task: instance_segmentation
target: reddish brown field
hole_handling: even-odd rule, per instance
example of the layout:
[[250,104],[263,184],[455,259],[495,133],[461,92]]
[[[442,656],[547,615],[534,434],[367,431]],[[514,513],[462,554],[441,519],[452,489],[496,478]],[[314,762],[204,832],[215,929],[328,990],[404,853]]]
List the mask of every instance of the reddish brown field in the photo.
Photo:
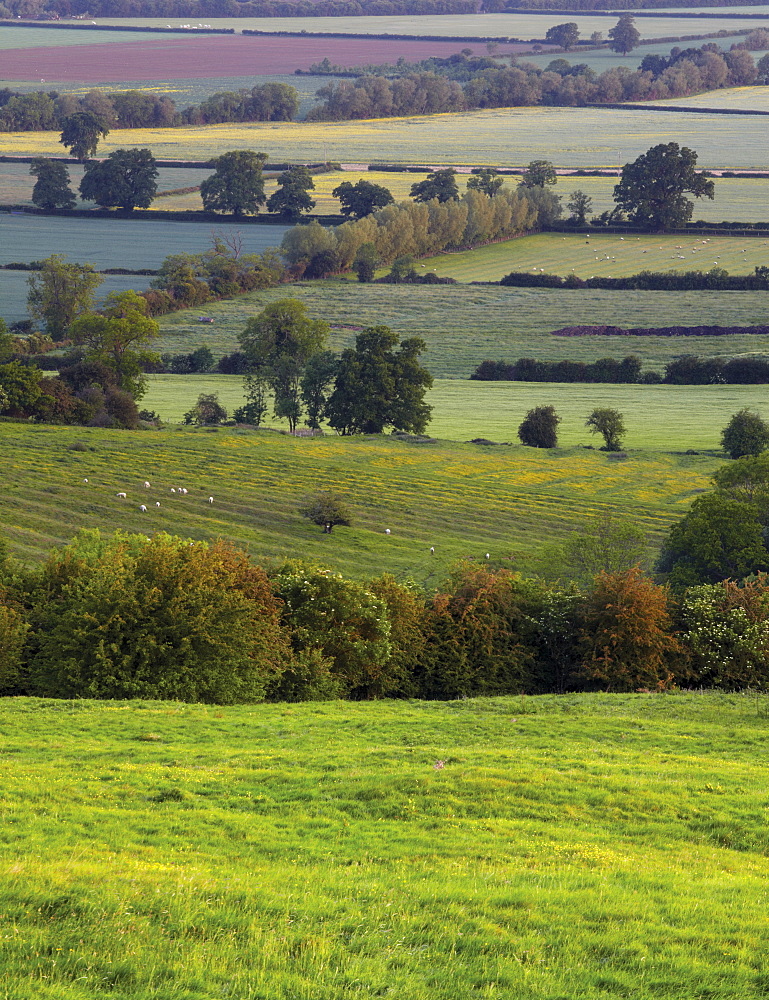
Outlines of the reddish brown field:
[[[466,48],[479,55],[486,55],[486,44],[446,41],[246,36],[201,36],[192,38],[169,39],[135,42],[33,48],[6,51],[2,53],[0,72],[5,80],[89,83],[227,77],[289,73],[296,69],[305,69],[326,57],[334,64],[349,67],[372,63],[391,63],[402,57],[411,62],[433,56],[445,57]],[[498,45],[498,55],[527,51],[531,48],[524,44]]]

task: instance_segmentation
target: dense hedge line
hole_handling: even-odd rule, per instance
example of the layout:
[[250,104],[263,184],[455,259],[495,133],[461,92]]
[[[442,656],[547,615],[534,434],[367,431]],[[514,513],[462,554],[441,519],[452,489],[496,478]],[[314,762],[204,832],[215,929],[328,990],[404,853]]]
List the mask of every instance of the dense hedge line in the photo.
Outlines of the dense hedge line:
[[[469,377],[474,380],[573,383],[665,384],[682,385],[732,384],[738,385],[769,384],[769,361],[763,358],[749,357],[730,359],[699,358],[693,355],[676,359],[668,364],[663,373],[641,370],[641,359],[631,355],[622,359],[604,358],[592,363],[568,361],[541,361],[524,358],[510,364],[500,361],[484,360]],[[763,332],[769,333],[769,326]]]
[[731,275],[724,269],[715,267],[707,271],[662,272],[644,271],[625,277],[611,277],[597,276],[584,279],[572,274],[565,277],[553,274],[521,272],[511,272],[500,280],[499,285],[513,287],[538,287],[572,289],[590,288],[612,290],[701,290],[742,291],[769,290],[769,266],[758,265],[752,275]]
[[98,531],[83,531],[66,548],[53,551],[40,569],[27,569],[2,559],[0,580],[0,693],[59,697],[153,698],[222,703],[335,698],[413,697],[439,699],[570,690],[659,690],[674,685],[766,688],[769,684],[769,582],[762,575],[740,588],[731,582],[693,587],[675,601],[669,592],[634,568],[601,573],[582,589],[526,579],[508,570],[466,563],[457,566],[436,594],[429,595],[388,575],[359,584],[312,563],[288,562],[267,572],[221,540],[213,545],[162,534],[101,536]]

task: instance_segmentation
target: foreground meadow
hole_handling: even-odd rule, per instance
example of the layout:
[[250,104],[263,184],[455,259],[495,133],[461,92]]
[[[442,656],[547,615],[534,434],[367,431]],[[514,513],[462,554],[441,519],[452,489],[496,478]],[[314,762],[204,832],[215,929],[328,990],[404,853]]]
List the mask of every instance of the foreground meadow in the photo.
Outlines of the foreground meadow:
[[0,995],[16,1000],[220,1000],[340,1000],[344,998],[602,1000],[615,997],[744,1000],[766,996],[769,985],[765,959],[766,880],[769,873],[763,766],[768,744],[766,696],[670,693],[663,695],[573,695],[431,703],[320,703],[219,708],[171,703],[50,702],[19,698],[0,703],[0,726],[4,734],[3,818]]
[[[408,442],[389,437],[295,438],[269,430],[184,428],[137,432],[0,423],[0,450],[14,474],[0,493],[0,524],[13,553],[27,560],[39,561],[53,545],[66,543],[81,528],[150,533],[161,531],[196,539],[228,539],[248,550],[257,562],[299,557],[317,561],[358,580],[388,572],[435,588],[456,560],[489,558],[493,564],[534,572],[541,551],[598,514],[610,513],[631,518],[646,531],[652,550],[669,526],[709,484],[711,474],[723,461],[720,455],[638,452],[619,462],[601,452],[579,448],[550,450],[454,443],[449,441]],[[297,512],[305,498],[322,487],[343,493],[353,512],[353,526],[325,535]],[[510,423],[509,441],[525,411],[517,410]]]

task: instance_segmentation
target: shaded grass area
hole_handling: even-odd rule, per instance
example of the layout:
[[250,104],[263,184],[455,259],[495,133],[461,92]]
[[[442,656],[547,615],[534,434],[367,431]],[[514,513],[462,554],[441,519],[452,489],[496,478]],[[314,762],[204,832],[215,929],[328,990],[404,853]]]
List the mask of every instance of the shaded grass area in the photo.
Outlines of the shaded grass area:
[[700,324],[745,325],[768,323],[769,300],[764,292],[615,292],[592,290],[515,289],[496,286],[418,286],[361,284],[352,280],[294,284],[206,306],[206,313],[216,320],[211,326],[197,323],[198,310],[190,310],[162,317],[159,350],[187,352],[206,344],[217,356],[238,349],[237,337],[250,317],[261,311],[268,302],[288,296],[304,301],[309,314],[332,323],[330,346],[336,350],[353,345],[356,331],[342,327],[386,324],[401,335],[423,337],[429,347],[422,361],[438,378],[467,378],[483,359],[515,360],[520,357],[592,361],[604,357],[622,357],[633,352],[643,359],[645,368],[660,369],[672,359],[686,353],[733,356],[748,353],[769,354],[769,337],[747,335],[711,338],[613,337],[555,338],[549,332],[570,324],[592,324],[647,328],[664,324],[696,325]]
[[[331,123],[265,123],[160,129],[113,130],[99,148],[103,155],[124,147],[149,147],[158,158],[197,159],[218,155],[232,149],[247,148],[265,151],[274,162],[296,161],[385,162],[439,164],[483,164],[524,167],[530,160],[543,158],[565,167],[608,167],[631,161],[656,143],[670,140],[697,150],[700,168],[764,168],[769,160],[769,134],[763,119],[727,115],[599,108],[536,108],[503,109],[416,117]],[[21,155],[53,155],[60,150],[55,133],[7,133],[0,136],[0,153]]]
[[[456,559],[491,556],[492,562],[532,572],[537,551],[596,514],[612,511],[633,517],[656,543],[670,523],[681,516],[723,460],[718,456],[639,452],[618,463],[600,452],[578,448],[547,451],[516,446],[495,448],[442,441],[420,445],[382,437],[300,439],[265,430],[182,428],[138,433],[79,428],[60,428],[0,422],[0,443],[5,461],[15,472],[0,495],[2,531],[16,554],[36,560],[83,527],[144,532],[166,531],[197,539],[230,538],[260,560],[298,557],[318,560],[357,579],[387,571],[435,587]],[[320,488],[336,489],[347,497],[354,514],[354,526],[325,535],[297,513],[306,495]],[[524,408],[517,408],[510,416],[512,438]],[[190,491],[186,496],[170,492],[183,486]]]
[[214,1000],[223,996],[326,1000],[398,996],[416,1000],[454,1000],[458,997],[603,1000],[612,997],[757,999],[768,991],[764,961],[765,885],[769,870],[762,763],[767,751],[766,696],[679,694],[657,695],[571,695],[437,703],[269,705],[219,709],[181,704],[7,701],[0,708],[8,766],[3,789],[2,990],[19,1000],[104,997]]
[[[743,408],[758,410],[768,417],[765,386],[741,386],[719,385],[695,386],[491,382],[439,379],[425,397],[434,409],[428,433],[441,439],[459,441],[485,438],[500,442],[517,442],[517,428],[528,410],[545,403],[554,405],[563,421],[559,428],[559,445],[569,448],[602,444],[584,427],[587,416],[598,406],[621,410],[628,432],[625,442],[628,448],[664,451],[694,449],[713,452],[720,450],[720,432],[734,413]],[[242,378],[235,376],[199,375],[190,376],[152,375],[142,405],[157,411],[165,421],[180,422],[201,393],[215,392],[230,413],[243,404]],[[266,425],[286,430],[286,422],[268,419]]]

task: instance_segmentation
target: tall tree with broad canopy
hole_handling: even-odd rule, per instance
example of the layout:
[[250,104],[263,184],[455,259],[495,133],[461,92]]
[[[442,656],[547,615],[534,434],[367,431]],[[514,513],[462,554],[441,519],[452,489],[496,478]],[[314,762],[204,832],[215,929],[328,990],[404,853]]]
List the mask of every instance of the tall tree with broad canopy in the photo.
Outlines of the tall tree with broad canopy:
[[428,173],[425,180],[413,184],[410,190],[410,196],[417,202],[428,202],[436,199],[441,203],[453,200],[458,200],[459,196],[458,189],[455,178],[457,172],[452,168],[446,168]]
[[259,209],[266,201],[262,169],[269,156],[265,153],[246,150],[236,150],[225,153],[212,161],[216,172],[201,183],[200,191],[205,210],[224,213],[231,213],[237,216],[258,214]]
[[531,189],[536,188],[543,188],[557,183],[557,176],[553,163],[549,160],[531,160],[521,176],[520,185],[525,188]]
[[620,53],[624,55],[628,53],[639,44],[641,37],[640,33],[635,26],[633,15],[628,13],[621,15],[616,25],[607,32],[610,39],[609,46],[613,51]]
[[332,191],[332,195],[340,200],[340,211],[343,216],[359,219],[371,214],[377,209],[393,203],[394,199],[390,191],[382,185],[378,185],[365,180],[360,180],[354,184],[348,181],[343,182]]
[[321,320],[313,320],[307,314],[303,303],[295,299],[283,299],[269,304],[261,313],[249,320],[238,339],[253,372],[264,375],[273,391],[275,415],[288,420],[290,431],[294,433],[302,413],[302,380],[308,361],[323,349],[329,332],[328,324]]
[[480,168],[468,179],[467,186],[467,190],[476,190],[490,197],[494,197],[502,186],[505,179],[493,168]]
[[93,308],[95,291],[104,280],[91,263],[83,264],[68,261],[64,254],[53,254],[44,260],[40,271],[29,276],[27,280],[28,288],[27,305],[31,316],[44,324],[46,333],[54,340],[62,340],[76,317]]
[[589,428],[592,434],[602,434],[604,441],[603,451],[620,451],[622,444],[622,438],[626,432],[622,414],[618,411],[611,408],[604,407],[595,409],[588,417],[585,426]]
[[60,143],[70,150],[70,154],[82,162],[95,153],[100,139],[106,137],[109,133],[109,129],[100,117],[88,110],[75,112],[63,119]]
[[135,207],[148,208],[154,199],[157,189],[156,179],[158,174],[155,158],[148,148],[115,150],[104,161],[92,161],[85,163],[85,173],[80,184],[80,194],[84,200],[96,202],[100,207],[118,207],[131,212]]
[[267,200],[267,208],[269,212],[280,214],[285,220],[296,221],[302,213],[311,211],[315,206],[315,202],[311,197],[308,192],[316,187],[308,167],[299,165],[291,167],[279,175],[277,179],[279,187]]
[[568,52],[578,41],[580,33],[577,22],[565,22],[551,27],[546,31],[545,38],[546,42],[559,46]]
[[137,400],[141,398],[146,390],[146,377],[143,372],[147,365],[159,363],[159,355],[142,349],[159,335],[159,324],[147,315],[148,309],[146,300],[135,292],[129,290],[121,293],[112,293],[107,297],[104,309],[100,312],[81,315],[71,326],[70,335],[73,341],[85,348],[84,360],[91,362],[99,362],[113,373],[118,386]]
[[703,173],[696,173],[697,152],[672,142],[654,146],[635,160],[623,167],[620,182],[614,188],[614,200],[619,208],[629,213],[630,222],[650,230],[662,230],[681,226],[690,220],[693,212],[693,203],[684,195],[688,192],[697,197],[714,198],[714,182]]
[[36,158],[30,166],[30,174],[37,178],[32,190],[32,200],[35,205],[44,209],[73,209],[77,203],[69,184],[69,173],[66,165],[59,161],[43,158]]
[[381,434],[386,427],[417,434],[423,433],[430,419],[431,407],[423,401],[426,391],[432,384],[432,377],[419,361],[419,356],[427,347],[421,338],[411,338],[402,342],[398,351],[399,337],[385,325],[366,329],[356,337],[356,347],[342,352],[334,389],[327,403],[326,412],[330,425],[344,435],[358,433]]

